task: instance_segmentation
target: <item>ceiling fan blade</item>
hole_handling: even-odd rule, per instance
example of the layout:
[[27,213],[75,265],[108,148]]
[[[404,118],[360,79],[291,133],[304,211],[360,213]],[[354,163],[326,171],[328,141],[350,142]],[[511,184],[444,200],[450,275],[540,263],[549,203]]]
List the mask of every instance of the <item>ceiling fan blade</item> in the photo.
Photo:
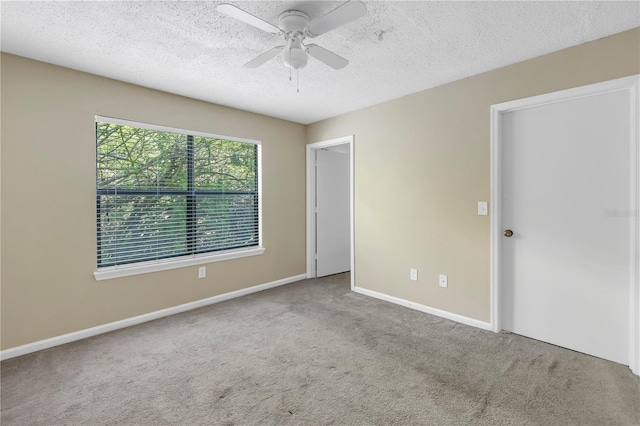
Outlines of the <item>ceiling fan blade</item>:
[[263,53],[254,59],[243,65],[248,68],[256,68],[274,58],[280,54],[283,50],[284,46],[277,46]]
[[332,10],[323,16],[310,23],[306,30],[310,37],[315,37],[325,33],[348,23],[356,20],[366,15],[367,9],[363,2],[355,0],[347,2]]
[[314,44],[307,45],[307,53],[311,56],[315,58],[329,66],[334,69],[338,70],[343,68],[347,66],[349,62],[348,60],[328,50]]
[[221,4],[216,7],[218,11],[243,22],[270,33],[276,35],[282,34],[282,31],[277,27],[249,13],[230,4]]

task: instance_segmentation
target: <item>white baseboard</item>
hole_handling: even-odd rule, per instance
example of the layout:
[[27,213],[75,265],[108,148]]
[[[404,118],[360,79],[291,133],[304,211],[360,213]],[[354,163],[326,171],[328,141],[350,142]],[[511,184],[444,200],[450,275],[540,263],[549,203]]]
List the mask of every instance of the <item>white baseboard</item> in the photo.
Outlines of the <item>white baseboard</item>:
[[191,302],[168,308],[133,317],[50,338],[16,347],[0,351],[0,360],[5,360],[60,345],[116,330],[202,307],[247,295],[253,293],[302,280],[306,278],[306,274],[298,275],[251,287]]
[[359,287],[354,287],[354,292],[393,303],[423,312],[448,319],[457,322],[482,329],[491,331],[491,323],[485,322],[453,313],[435,308],[413,302],[403,299]]

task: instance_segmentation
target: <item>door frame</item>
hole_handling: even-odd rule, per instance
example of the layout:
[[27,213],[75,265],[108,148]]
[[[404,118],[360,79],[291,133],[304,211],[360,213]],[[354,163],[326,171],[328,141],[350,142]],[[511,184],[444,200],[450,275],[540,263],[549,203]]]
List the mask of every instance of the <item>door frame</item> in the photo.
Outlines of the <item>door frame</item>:
[[490,230],[491,240],[491,266],[490,270],[491,294],[491,331],[498,332],[502,331],[501,316],[501,296],[502,234],[502,115],[508,112],[600,94],[617,91],[628,91],[630,96],[630,130],[629,134],[630,156],[630,174],[631,178],[629,198],[630,244],[629,320],[629,366],[633,373],[640,376],[640,261],[637,257],[640,253],[640,220],[639,216],[640,184],[640,166],[639,123],[640,75],[631,76],[527,98],[491,105],[490,110],[491,144],[491,195],[492,213]]
[[307,217],[306,226],[307,245],[306,249],[307,265],[307,278],[316,278],[316,272],[315,252],[316,242],[316,217],[315,213],[316,185],[315,160],[315,154],[316,150],[338,145],[349,144],[349,153],[350,219],[350,269],[351,267],[350,280],[351,290],[354,291],[355,281],[355,262],[354,207],[354,135],[349,135],[344,137],[308,144],[306,146],[306,213]]

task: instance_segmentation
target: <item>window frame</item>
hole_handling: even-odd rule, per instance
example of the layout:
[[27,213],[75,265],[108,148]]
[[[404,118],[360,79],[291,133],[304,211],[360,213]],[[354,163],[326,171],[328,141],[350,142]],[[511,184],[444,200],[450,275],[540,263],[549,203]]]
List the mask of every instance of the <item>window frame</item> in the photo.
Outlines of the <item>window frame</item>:
[[[256,145],[256,163],[258,204],[258,245],[245,248],[239,248],[203,253],[197,253],[154,260],[103,267],[97,267],[94,276],[97,281],[173,269],[258,255],[263,254],[265,250],[263,246],[262,219],[262,140],[257,140],[216,134],[158,125],[110,117],[95,115],[94,126],[98,122],[135,127],[151,130],[217,139],[221,139],[252,144]],[[96,254],[98,254],[99,212],[96,207],[95,240]],[[97,180],[94,194],[98,196]],[[97,151],[94,163],[98,166]]]

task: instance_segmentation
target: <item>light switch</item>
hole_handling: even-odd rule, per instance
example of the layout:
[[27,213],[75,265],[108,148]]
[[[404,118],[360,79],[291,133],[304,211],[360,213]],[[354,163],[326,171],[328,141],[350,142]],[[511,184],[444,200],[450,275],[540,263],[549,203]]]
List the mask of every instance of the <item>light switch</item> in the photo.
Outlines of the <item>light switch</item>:
[[482,202],[478,202],[478,215],[482,216],[484,215],[488,215],[488,203],[485,201],[480,201]]
[[418,277],[418,273],[417,269],[410,268],[410,280],[417,281]]

